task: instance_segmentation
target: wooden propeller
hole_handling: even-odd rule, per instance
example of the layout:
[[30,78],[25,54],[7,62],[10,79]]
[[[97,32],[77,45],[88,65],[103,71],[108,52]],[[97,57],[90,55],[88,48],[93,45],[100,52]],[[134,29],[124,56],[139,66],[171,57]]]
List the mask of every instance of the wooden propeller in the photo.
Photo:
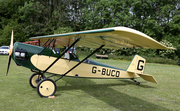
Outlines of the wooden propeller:
[[7,70],[6,75],[7,77],[8,73],[9,69],[12,56],[13,50],[13,29],[12,31],[11,38],[10,47],[9,56]]

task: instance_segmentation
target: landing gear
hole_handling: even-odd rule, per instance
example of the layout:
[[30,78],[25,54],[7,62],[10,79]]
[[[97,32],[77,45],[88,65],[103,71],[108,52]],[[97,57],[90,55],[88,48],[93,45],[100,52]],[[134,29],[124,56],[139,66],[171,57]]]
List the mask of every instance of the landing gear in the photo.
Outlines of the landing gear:
[[33,74],[32,74],[29,80],[29,83],[32,88],[36,88],[38,84],[38,83],[41,79],[41,75],[39,73],[35,73]]
[[37,93],[40,94],[38,95],[42,97],[46,97],[53,96],[55,94],[56,90],[56,84],[53,80],[45,78],[45,79],[42,80],[38,83],[37,88]]
[[133,79],[135,78],[130,79],[136,83],[136,85],[140,85],[140,82],[138,82],[135,80]]
[[33,74],[32,74],[29,80],[29,83],[32,88],[36,88],[37,90],[37,94],[38,92],[39,96],[43,97],[47,97],[52,96],[55,94],[56,90],[56,83],[52,80],[47,78],[41,73],[35,73]]

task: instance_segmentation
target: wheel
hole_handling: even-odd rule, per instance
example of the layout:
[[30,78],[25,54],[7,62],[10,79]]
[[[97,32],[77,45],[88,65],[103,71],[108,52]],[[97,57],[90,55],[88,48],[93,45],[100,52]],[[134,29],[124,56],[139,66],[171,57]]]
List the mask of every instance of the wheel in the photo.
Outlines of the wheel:
[[140,85],[140,82],[136,82],[136,85]]
[[39,73],[35,73],[33,74],[32,74],[29,80],[29,83],[32,88],[36,88],[38,83],[41,79],[41,75],[37,74]]
[[40,81],[37,86],[37,93],[40,94],[38,95],[42,97],[46,97],[53,96],[55,94],[56,90],[56,84],[53,80],[49,79],[44,79]]

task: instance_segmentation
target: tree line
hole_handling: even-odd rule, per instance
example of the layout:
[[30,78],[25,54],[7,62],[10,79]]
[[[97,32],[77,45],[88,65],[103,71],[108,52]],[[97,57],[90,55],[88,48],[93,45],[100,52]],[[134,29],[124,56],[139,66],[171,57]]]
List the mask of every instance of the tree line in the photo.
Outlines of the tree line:
[[180,57],[180,0],[0,0],[0,45],[9,45],[10,38],[12,28],[14,31],[14,37],[15,41],[23,42],[28,40],[29,37],[69,32],[103,28],[119,26],[123,26],[135,29],[142,32],[159,41],[169,46],[171,45],[178,49],[175,51],[154,50],[140,49],[130,49],[110,50],[104,49],[100,52],[105,53],[112,54],[113,51],[114,54],[129,55],[133,54],[133,51],[144,55],[159,56],[171,58]]

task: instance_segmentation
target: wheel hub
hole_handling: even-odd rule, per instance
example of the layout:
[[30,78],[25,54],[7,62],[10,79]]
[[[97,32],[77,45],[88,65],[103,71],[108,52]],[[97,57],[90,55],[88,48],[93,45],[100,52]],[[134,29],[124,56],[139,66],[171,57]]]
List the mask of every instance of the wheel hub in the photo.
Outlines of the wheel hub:
[[35,81],[37,83],[37,85],[40,80],[38,77]]

